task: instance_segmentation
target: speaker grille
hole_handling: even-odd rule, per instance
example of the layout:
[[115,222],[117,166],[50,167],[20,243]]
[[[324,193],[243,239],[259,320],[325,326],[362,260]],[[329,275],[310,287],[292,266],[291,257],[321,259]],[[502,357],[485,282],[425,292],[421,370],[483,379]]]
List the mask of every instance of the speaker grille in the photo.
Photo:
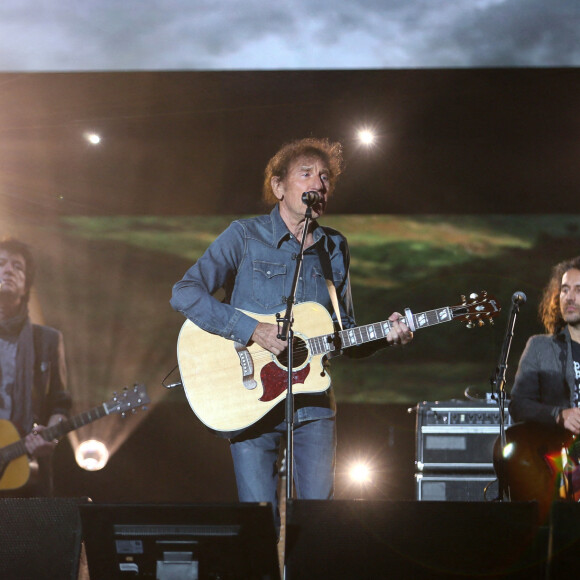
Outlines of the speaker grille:
[[17,580],[52,578],[77,580],[81,538],[81,526],[78,505],[86,500],[75,498],[0,498],[0,577],[4,580]]

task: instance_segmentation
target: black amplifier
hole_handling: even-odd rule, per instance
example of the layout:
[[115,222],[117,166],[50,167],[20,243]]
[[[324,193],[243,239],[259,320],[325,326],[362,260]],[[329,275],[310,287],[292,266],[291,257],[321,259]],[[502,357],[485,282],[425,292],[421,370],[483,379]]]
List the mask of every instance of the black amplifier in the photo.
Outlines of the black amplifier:
[[431,474],[419,473],[415,474],[415,496],[417,500],[430,501],[490,501],[498,498],[498,483],[495,474],[491,473]]
[[[416,432],[416,469],[417,473],[442,472],[462,473],[467,472],[493,472],[493,447],[499,434],[500,412],[498,403],[489,397],[475,401],[469,400],[454,400],[438,402],[422,402],[417,405]],[[505,424],[506,428],[512,423],[506,408],[505,413]]]

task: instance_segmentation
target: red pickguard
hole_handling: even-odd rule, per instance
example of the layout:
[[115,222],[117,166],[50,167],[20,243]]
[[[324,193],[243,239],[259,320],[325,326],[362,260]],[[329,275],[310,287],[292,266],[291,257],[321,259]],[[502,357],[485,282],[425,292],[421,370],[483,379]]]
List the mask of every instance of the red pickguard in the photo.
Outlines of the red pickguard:
[[[267,402],[271,401],[277,397],[287,389],[287,371],[281,368],[272,361],[262,368],[260,375],[264,392],[262,396],[259,400],[263,402]],[[292,384],[299,384],[304,382],[309,374],[310,368],[309,364],[300,370],[292,372]]]

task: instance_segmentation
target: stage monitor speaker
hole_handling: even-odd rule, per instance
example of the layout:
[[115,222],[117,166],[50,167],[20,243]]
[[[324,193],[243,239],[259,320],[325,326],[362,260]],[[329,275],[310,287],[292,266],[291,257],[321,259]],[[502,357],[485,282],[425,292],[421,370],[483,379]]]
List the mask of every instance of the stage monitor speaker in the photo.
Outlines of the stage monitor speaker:
[[0,503],[0,579],[5,580],[50,579],[77,580],[81,546],[81,525],[78,506],[87,500],[76,498],[1,498]]
[[433,502],[353,500],[320,501],[316,500],[294,500],[287,507],[286,565],[286,580],[309,580],[394,578],[420,580],[449,580],[469,577],[520,580],[544,580],[547,536],[537,525],[537,505],[533,503],[469,502]]
[[552,504],[550,519],[550,538],[548,558],[548,570],[547,579],[552,580],[576,577],[578,573],[580,548],[580,504],[572,502],[563,502],[557,501]]
[[162,580],[279,580],[280,574],[272,505],[264,503],[202,504],[92,504],[80,506],[80,511],[90,580],[122,580],[132,577]]

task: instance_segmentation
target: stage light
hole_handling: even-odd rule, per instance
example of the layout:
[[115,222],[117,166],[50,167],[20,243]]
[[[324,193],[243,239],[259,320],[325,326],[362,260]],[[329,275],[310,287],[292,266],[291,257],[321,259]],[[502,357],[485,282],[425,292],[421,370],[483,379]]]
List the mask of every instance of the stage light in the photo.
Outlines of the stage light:
[[360,462],[351,466],[350,471],[350,477],[352,481],[361,484],[369,483],[371,480],[371,470],[368,464]]
[[78,447],[75,454],[75,459],[80,467],[88,471],[96,471],[102,469],[107,464],[109,457],[109,451],[104,443],[95,439],[82,441]]
[[361,143],[368,146],[373,145],[375,141],[375,135],[371,130],[367,129],[361,129],[358,133],[358,138]]
[[98,145],[101,141],[101,136],[95,133],[87,133],[86,132],[85,137],[89,143],[93,145]]

